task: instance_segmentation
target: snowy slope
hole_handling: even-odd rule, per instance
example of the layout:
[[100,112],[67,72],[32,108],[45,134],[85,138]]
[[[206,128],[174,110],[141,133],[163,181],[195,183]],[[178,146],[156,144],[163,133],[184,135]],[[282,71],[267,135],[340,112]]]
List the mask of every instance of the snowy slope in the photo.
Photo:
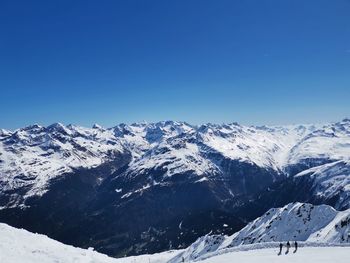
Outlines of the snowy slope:
[[22,229],[17,229],[1,223],[0,226],[0,262],[12,263],[23,262],[32,263],[40,262],[44,263],[61,262],[89,262],[104,263],[115,262],[115,260],[104,255],[96,252],[91,249],[89,250],[81,249],[66,245],[51,239],[43,235],[34,234]]
[[17,229],[4,224],[0,223],[0,262],[13,263],[19,263],[23,262],[30,263],[54,263],[52,262],[61,263],[77,263],[81,262],[84,263],[88,262],[95,263],[113,263],[134,262],[147,263],[151,262],[156,263],[160,263],[165,262],[181,251],[172,251],[151,255],[145,255],[120,259],[112,258],[94,251],[92,248],[88,249],[75,248],[75,247],[66,245],[49,238],[46,236],[32,233],[22,229]]
[[305,159],[325,159],[336,160],[349,159],[350,135],[350,119],[345,119],[342,121],[337,123],[324,125],[324,126],[317,129],[308,134],[291,149],[288,160],[288,163],[292,164],[297,163]]
[[26,187],[30,188],[25,196],[37,195],[41,195],[45,192],[48,181],[56,176],[71,172],[75,169],[82,168],[91,168],[96,167],[114,158],[118,154],[123,151],[123,148],[115,138],[112,131],[96,128],[88,129],[70,125],[71,126],[67,126],[57,123],[47,127],[43,127],[36,125],[31,126],[11,132],[3,133],[0,139],[0,159],[1,191],[6,191],[20,189]]
[[278,249],[276,248],[259,249],[255,250],[229,252],[216,255],[200,261],[200,262],[205,263],[230,263],[234,262],[255,263],[287,263],[291,262],[296,263],[315,262],[320,263],[327,263],[331,262],[338,263],[345,263],[349,262],[350,258],[350,247],[304,247],[306,248],[301,248],[295,253],[281,254],[283,255],[278,256]]
[[225,250],[243,245],[251,244],[293,240],[323,243],[350,243],[350,209],[345,211],[337,211],[331,207],[326,205],[315,206],[310,204],[302,203],[292,203],[280,208],[272,208],[262,216],[253,221],[241,230],[231,236],[211,235],[203,236],[172,260],[172,262],[180,262],[182,257],[187,260],[193,260],[204,257],[209,254],[214,253],[220,253]]
[[138,146],[149,150],[140,158],[136,159],[129,169],[135,173],[156,167],[165,167],[168,175],[189,171],[193,171],[199,175],[216,173],[220,170],[212,160],[208,159],[208,154],[213,153],[219,153],[225,158],[245,162],[252,163],[260,167],[271,168],[277,170],[281,169],[288,164],[289,151],[308,134],[316,129],[315,125],[272,127],[264,127],[243,126],[235,123],[219,125],[211,124],[207,124],[199,126],[192,126],[186,123],[170,122],[163,122],[141,126],[138,124],[134,124],[127,127],[129,134],[122,136],[127,140],[132,142],[135,147],[134,142],[138,142]]
[[317,198],[321,198],[324,200],[328,200],[336,198],[335,207],[337,209],[345,207],[346,208],[350,207],[350,160],[344,161],[338,161],[311,168],[304,171],[300,173],[295,176],[297,179],[302,177],[307,178],[312,182],[312,187],[313,195]]
[[132,177],[154,170],[161,170],[166,178],[178,174],[188,173],[199,176],[198,180],[204,180],[208,177],[216,177],[222,174],[220,160],[225,159],[248,163],[267,169],[271,169],[281,173],[290,165],[294,165],[309,159],[322,159],[321,163],[331,160],[348,160],[350,156],[350,120],[346,119],[340,122],[323,125],[296,125],[276,127],[266,127],[245,126],[234,123],[218,125],[214,124],[208,124],[196,126],[181,122],[168,121],[153,123],[121,124],[112,128],[105,129],[95,124],[93,128],[87,128],[71,125],[66,126],[58,123],[45,127],[34,125],[13,131],[0,130],[0,177],[1,191],[24,191],[24,198],[45,193],[50,180],[63,174],[71,173],[77,169],[91,169],[115,160],[116,156],[130,154],[131,158],[125,176]]
[[[337,211],[329,205],[322,205],[316,206],[305,203],[292,203],[280,208],[272,208],[262,216],[250,223],[240,231],[231,237],[232,240],[228,246],[234,246],[246,244],[275,241],[300,240],[303,241],[315,241],[315,234],[317,237],[317,241],[323,242],[334,243],[350,242],[350,226],[347,221],[343,228],[334,226],[342,223],[340,221],[350,217],[350,209],[345,211]],[[321,230],[326,228],[328,235],[325,235],[326,232]],[[344,238],[344,231],[346,235]]]

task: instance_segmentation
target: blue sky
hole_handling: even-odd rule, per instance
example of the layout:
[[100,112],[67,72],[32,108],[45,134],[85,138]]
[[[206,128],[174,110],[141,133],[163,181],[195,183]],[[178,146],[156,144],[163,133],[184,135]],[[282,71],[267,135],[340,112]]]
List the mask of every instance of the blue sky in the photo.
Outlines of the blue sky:
[[235,121],[246,124],[279,124],[336,121],[350,115],[350,0],[285,0],[207,1],[203,0],[149,1],[67,1],[0,1],[0,128],[13,129],[33,123],[46,125],[55,122],[71,123],[88,126],[96,122],[108,127],[121,122],[154,121],[170,119],[187,121],[193,123],[213,122],[218,123]]

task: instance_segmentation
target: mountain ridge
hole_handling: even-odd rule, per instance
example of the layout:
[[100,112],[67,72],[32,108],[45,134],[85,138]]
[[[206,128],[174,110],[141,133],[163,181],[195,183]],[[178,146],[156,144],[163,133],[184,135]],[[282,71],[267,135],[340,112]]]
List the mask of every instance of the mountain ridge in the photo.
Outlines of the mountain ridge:
[[[5,174],[22,174],[31,178],[40,173],[37,189],[45,186],[45,173],[49,181],[51,176],[70,172],[75,168],[93,168],[112,160],[117,155],[129,151],[132,155],[131,166],[135,165],[134,172],[138,173],[143,169],[149,169],[160,166],[166,167],[168,176],[188,170],[193,171],[199,175],[220,173],[220,168],[212,161],[208,161],[203,154],[218,153],[229,159],[253,163],[260,167],[276,170],[280,172],[288,166],[297,163],[301,160],[309,158],[317,151],[322,158],[329,149],[313,149],[312,140],[322,140],[323,145],[331,147],[343,143],[343,150],[339,147],[333,151],[336,159],[341,159],[349,153],[350,137],[350,126],[347,118],[340,122],[322,126],[317,129],[315,125],[303,126],[299,125],[268,127],[242,126],[236,123],[219,125],[218,124],[190,125],[185,122],[177,122],[167,121],[147,124],[143,123],[127,125],[122,124],[106,129],[100,127],[88,128],[57,123],[45,127],[37,125],[31,125],[12,132],[2,132],[0,138],[0,173]],[[28,157],[28,162],[16,160],[16,156]],[[33,190],[31,194],[40,194],[41,189]],[[341,139],[337,136],[343,132]],[[335,143],[337,137],[341,141]],[[5,168],[13,167],[13,171]],[[24,151],[28,156],[21,155]]]
[[349,204],[348,160],[350,155],[350,120],[318,126],[250,127],[237,124],[209,124],[196,126],[183,122],[166,121],[157,123],[121,124],[108,129],[95,125],[93,129],[57,123],[46,127],[32,125],[13,132],[0,133],[0,220],[14,226],[45,234],[62,242],[82,247],[93,246],[99,251],[115,256],[139,254],[186,247],[197,239],[211,231],[215,234],[222,233],[230,235],[241,229],[248,221],[262,215],[278,201],[280,206],[296,201],[335,205],[338,209],[346,209]]
[[330,206],[324,205],[316,206],[306,203],[291,203],[281,208],[271,208],[265,214],[251,222],[241,230],[230,236],[216,235],[208,235],[201,237],[197,240],[185,250],[174,257],[168,263],[175,263],[184,261],[196,261],[202,260],[213,255],[218,255],[232,248],[238,248],[247,245],[261,245],[273,242],[277,248],[277,242],[298,241],[302,241],[319,245],[326,244],[346,244],[350,243],[350,209],[343,211],[338,211]]

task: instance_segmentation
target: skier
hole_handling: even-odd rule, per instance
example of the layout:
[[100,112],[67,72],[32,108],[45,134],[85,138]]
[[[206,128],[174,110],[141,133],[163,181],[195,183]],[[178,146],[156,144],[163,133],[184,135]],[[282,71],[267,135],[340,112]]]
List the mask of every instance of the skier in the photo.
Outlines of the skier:
[[279,247],[280,249],[278,255],[281,255],[282,250],[283,246],[282,242],[281,244],[280,242]]
[[291,246],[289,240],[286,245],[287,249],[285,253],[286,254],[290,253],[289,252],[290,246]]
[[294,245],[295,249],[293,253],[296,253],[298,248],[298,244],[296,240],[294,243]]

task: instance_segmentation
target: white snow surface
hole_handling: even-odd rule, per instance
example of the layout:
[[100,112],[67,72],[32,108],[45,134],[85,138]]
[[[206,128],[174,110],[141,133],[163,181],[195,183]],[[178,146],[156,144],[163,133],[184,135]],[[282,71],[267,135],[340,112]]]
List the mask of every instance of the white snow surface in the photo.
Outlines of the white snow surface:
[[336,123],[324,125],[323,127],[320,127],[309,133],[296,144],[291,150],[289,154],[288,161],[289,164],[297,163],[301,160],[308,158],[326,158],[336,160],[349,159],[350,155],[349,153],[350,141],[350,119],[344,119],[343,121]]
[[128,262],[149,263],[162,263],[167,261],[181,251],[170,251],[152,255],[144,255],[118,259],[109,257],[103,254],[97,252],[92,249],[83,249],[63,244],[59,242],[49,238],[45,235],[35,234],[22,229],[17,229],[2,223],[0,223],[0,262],[9,263],[92,263],[124,263]]
[[321,158],[334,161],[341,160],[350,160],[350,120],[346,119],[340,122],[323,125],[296,125],[268,127],[244,126],[236,123],[219,125],[213,124],[208,124],[197,126],[182,122],[167,121],[152,123],[121,124],[115,127],[106,129],[98,125],[88,128],[71,125],[65,125],[58,123],[45,127],[34,125],[19,129],[15,131],[0,130],[0,183],[2,191],[9,191],[21,188],[27,191],[24,198],[45,193],[49,180],[63,174],[70,173],[78,168],[90,169],[113,160],[119,154],[130,153],[132,157],[129,167],[125,174],[132,177],[152,169],[161,169],[166,176],[182,173],[189,173],[199,176],[198,181],[202,177],[219,176],[221,171],[215,160],[209,158],[210,153],[216,153],[225,158],[251,163],[263,168],[281,171],[289,165],[296,164],[305,159],[312,158],[316,159]]
[[213,256],[200,261],[200,262],[205,263],[230,263],[234,262],[249,263],[292,263],[303,263],[307,262],[328,263],[332,262],[337,263],[346,263],[350,261],[350,247],[305,247],[301,248],[295,253],[292,251],[287,254],[282,253],[279,257],[278,254],[278,249],[276,248],[278,244],[275,244],[275,248],[268,248],[243,251],[228,252]]
[[212,254],[219,254],[229,250],[230,251],[245,245],[253,244],[253,246],[258,246],[274,242],[276,247],[276,242],[297,241],[305,241],[311,244],[350,244],[350,209],[343,211],[338,211],[327,205],[322,205],[316,206],[305,203],[292,203],[280,208],[273,208],[260,217],[251,222],[241,230],[231,236],[213,235],[207,235],[200,238],[177,256],[170,261],[174,263],[181,262],[182,258],[188,261],[200,259]]

